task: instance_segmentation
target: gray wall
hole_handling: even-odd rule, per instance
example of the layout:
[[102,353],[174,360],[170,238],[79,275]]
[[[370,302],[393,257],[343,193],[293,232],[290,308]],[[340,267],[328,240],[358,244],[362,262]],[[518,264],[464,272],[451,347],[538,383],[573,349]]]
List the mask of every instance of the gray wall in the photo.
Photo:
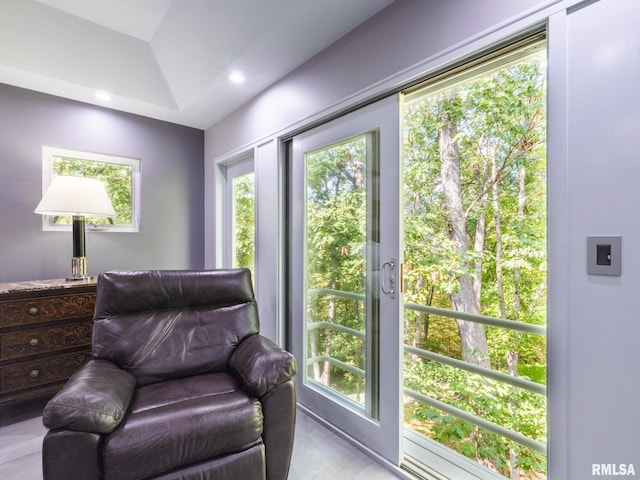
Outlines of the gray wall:
[[324,110],[336,103],[354,95],[428,58],[441,55],[453,46],[495,25],[507,22],[516,15],[544,2],[537,0],[397,0],[388,7],[354,30],[225,119],[206,131],[206,157],[212,158],[271,134]]
[[[640,421],[637,346],[640,330],[635,311],[640,282],[640,252],[633,247],[640,242],[640,225],[637,220],[637,180],[640,176],[640,148],[637,138],[640,127],[640,96],[636,93],[640,80],[637,22],[640,12],[638,0],[561,1],[461,0],[399,0],[205,133],[205,162],[209,173],[216,158],[252,145],[268,145],[279,134],[332,111],[333,106],[362,97],[392,76],[415,72],[417,63],[431,65],[450,61],[478,40],[489,43],[500,40],[501,31],[511,32],[548,22],[549,30],[549,405],[549,479],[554,480],[581,480],[592,477],[593,463],[635,464],[636,476],[640,474],[640,454],[637,437]],[[590,235],[622,235],[622,276],[609,278],[586,275],[586,237]],[[272,156],[259,159],[256,182],[261,183],[260,169],[278,169],[278,159]],[[206,226],[207,249],[215,237],[215,224]],[[215,199],[214,188],[207,174],[206,198]],[[267,197],[276,206],[277,198]]]
[[0,84],[0,282],[68,277],[71,268],[72,240],[70,232],[42,232],[41,216],[32,212],[42,196],[42,145],[141,158],[141,233],[86,232],[88,270],[91,275],[110,269],[180,268],[203,268],[203,173],[204,131],[167,123]]
[[[640,225],[638,217],[640,166],[640,94],[640,38],[637,21],[640,16],[640,3],[635,0],[602,0],[583,8],[570,11],[566,18],[564,42],[557,46],[566,57],[567,103],[567,217],[568,245],[566,263],[568,270],[567,295],[569,299],[566,342],[568,350],[568,418],[569,422],[568,455],[572,479],[591,478],[591,463],[634,463],[636,477],[640,474],[640,443],[637,438],[640,425],[640,394],[638,344],[640,329],[637,310],[640,285]],[[622,235],[622,275],[617,277],[586,275],[586,237],[590,235]]]

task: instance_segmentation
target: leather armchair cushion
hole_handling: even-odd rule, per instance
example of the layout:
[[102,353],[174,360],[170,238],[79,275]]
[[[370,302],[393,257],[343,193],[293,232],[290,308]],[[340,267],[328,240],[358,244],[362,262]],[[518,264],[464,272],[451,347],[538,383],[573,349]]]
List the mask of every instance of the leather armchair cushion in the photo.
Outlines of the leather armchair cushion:
[[192,480],[266,480],[265,461],[265,450],[264,445],[260,444],[253,447],[247,450],[219,457],[183,468],[178,471],[174,471],[155,477],[154,480]]
[[105,272],[99,276],[94,318],[93,339],[93,356],[110,360],[134,375],[139,386],[205,373],[227,371],[230,354],[242,340],[259,331],[259,320],[248,271],[240,270],[191,272],[161,271],[137,272]]
[[102,442],[102,434],[73,431],[65,429],[48,430],[43,440],[42,458],[43,472],[43,479],[75,480],[92,479],[97,479],[101,464]]
[[230,372],[236,376],[247,392],[256,397],[260,398],[280,384],[290,379],[295,375],[297,368],[295,357],[264,336],[257,334],[246,338],[231,355],[229,366]]
[[154,384],[138,388],[126,418],[118,428],[105,438],[104,457],[104,478],[133,479],[147,478],[233,452],[238,452],[262,443],[263,414],[260,402],[246,394],[236,380],[227,373],[212,373]]
[[[226,370],[231,353],[244,338],[258,331],[258,319],[255,301],[242,304],[224,307],[202,307],[191,309],[144,312],[94,320],[93,351],[95,357],[108,359],[118,364],[136,377],[138,386],[205,373]],[[127,331],[126,337],[120,333]]]
[[74,374],[67,383],[47,404],[43,413],[43,424],[50,429],[65,428],[71,430],[96,433],[108,433],[114,430],[121,422],[131,401],[136,384],[134,377],[107,360],[94,360],[89,362]]
[[254,300],[251,277],[248,271],[240,269],[230,270],[206,270],[198,271],[178,270],[174,271],[166,270],[107,272],[100,274],[98,282],[100,286],[97,293],[95,311],[95,318],[104,318],[137,312],[196,308],[208,306],[223,306],[244,303]]

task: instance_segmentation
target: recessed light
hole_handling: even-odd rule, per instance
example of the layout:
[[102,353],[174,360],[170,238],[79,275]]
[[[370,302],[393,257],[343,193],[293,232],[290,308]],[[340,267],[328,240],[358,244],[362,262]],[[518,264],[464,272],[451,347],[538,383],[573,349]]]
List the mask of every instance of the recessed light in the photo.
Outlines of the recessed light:
[[228,77],[231,82],[236,84],[240,84],[244,83],[245,79],[245,77],[241,72],[235,71],[231,73],[230,73],[229,77]]
[[112,100],[112,98],[110,94],[108,92],[104,91],[99,91],[95,93],[96,98],[102,101],[108,102]]

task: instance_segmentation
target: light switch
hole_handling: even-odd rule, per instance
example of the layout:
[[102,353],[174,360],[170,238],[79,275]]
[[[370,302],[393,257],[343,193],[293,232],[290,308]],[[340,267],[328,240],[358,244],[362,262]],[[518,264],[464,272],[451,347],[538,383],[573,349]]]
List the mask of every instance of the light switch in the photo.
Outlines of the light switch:
[[611,265],[611,244],[597,244],[596,263],[598,265]]
[[587,238],[587,273],[595,275],[621,276],[621,236],[603,236],[599,237],[591,236]]

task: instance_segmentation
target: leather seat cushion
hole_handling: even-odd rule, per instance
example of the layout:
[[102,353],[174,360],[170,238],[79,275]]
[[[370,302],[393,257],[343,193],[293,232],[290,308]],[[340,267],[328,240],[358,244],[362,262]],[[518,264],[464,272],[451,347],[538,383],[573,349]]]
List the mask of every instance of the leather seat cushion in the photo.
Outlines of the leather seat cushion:
[[223,479],[232,480],[266,480],[265,461],[265,446],[261,444],[241,452],[221,457],[206,461],[164,474],[153,478],[153,480],[219,480]]
[[106,480],[132,480],[146,478],[207,459],[242,451],[261,443],[263,417],[260,402],[246,394],[232,376],[226,373],[212,373],[144,386],[136,390],[128,415],[120,426],[105,438],[104,467]]

